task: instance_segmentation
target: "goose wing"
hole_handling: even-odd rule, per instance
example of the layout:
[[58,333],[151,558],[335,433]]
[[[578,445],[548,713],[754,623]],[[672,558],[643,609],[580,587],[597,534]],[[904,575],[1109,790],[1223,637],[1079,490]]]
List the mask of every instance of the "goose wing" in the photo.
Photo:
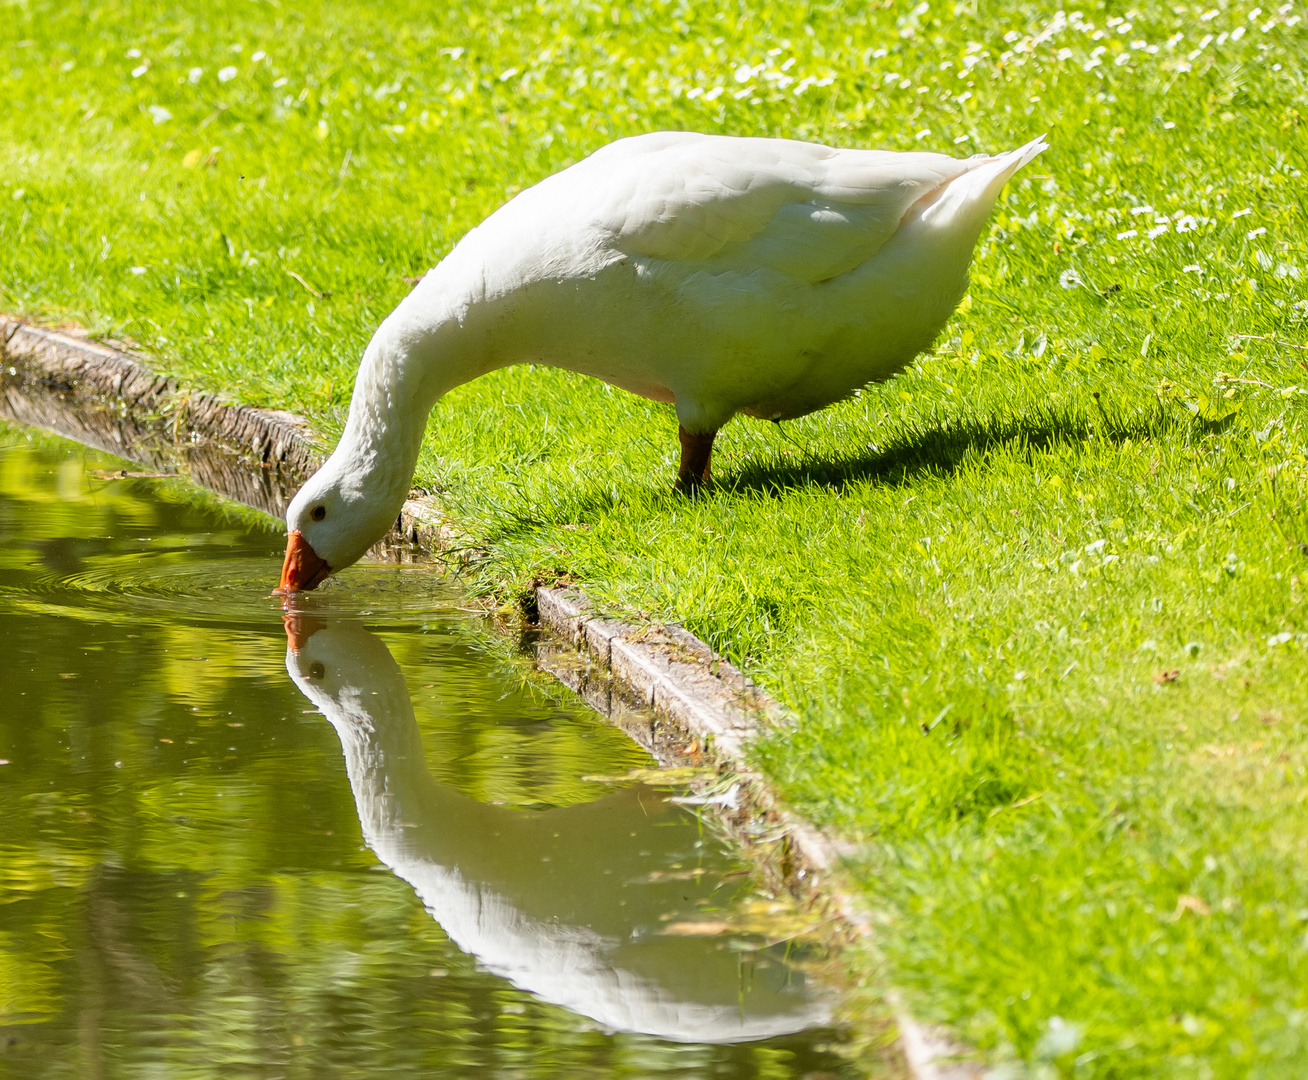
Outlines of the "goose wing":
[[978,163],[937,154],[838,149],[790,140],[661,133],[618,141],[582,162],[594,184],[588,184],[595,224],[606,234],[607,246],[633,258],[688,264],[687,271],[746,272],[768,269],[810,285],[829,280],[864,264],[892,237],[911,207]]

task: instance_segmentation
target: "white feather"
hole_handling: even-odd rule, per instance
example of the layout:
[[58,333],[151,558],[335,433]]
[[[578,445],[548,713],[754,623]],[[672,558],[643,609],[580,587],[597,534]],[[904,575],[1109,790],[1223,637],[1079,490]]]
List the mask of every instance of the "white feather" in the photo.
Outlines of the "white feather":
[[[1045,148],[1043,137],[1005,155],[959,160],[936,154],[839,149],[793,141],[664,132],[620,140],[516,196],[465,237],[379,327],[361,365],[346,431],[330,461],[291,504],[287,520],[335,569],[354,561],[387,530],[407,491],[428,411],[445,391],[497,367],[528,361],[574,370],[675,406],[681,425],[691,432],[713,432],[738,412],[777,420],[806,414],[898,371],[933,340],[963,295],[974,246],[999,190],[1013,173]],[[307,510],[327,505],[326,520],[313,523]]]

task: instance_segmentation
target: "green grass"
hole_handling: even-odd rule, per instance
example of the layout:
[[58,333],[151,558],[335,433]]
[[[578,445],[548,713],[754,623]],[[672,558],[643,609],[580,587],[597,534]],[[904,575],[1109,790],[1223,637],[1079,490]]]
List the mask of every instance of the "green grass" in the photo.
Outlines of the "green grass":
[[667,126],[968,153],[1010,148],[1046,130],[1053,148],[1008,187],[978,254],[970,297],[930,354],[897,379],[784,428],[737,420],[718,438],[717,489],[693,502],[671,495],[676,423],[671,410],[562,372],[518,367],[454,391],[434,414],[418,476],[491,551],[478,580],[505,592],[565,572],[613,608],[678,619],[742,663],[799,715],[798,728],[760,748],[760,760],[801,810],[859,842],[859,880],[878,919],[876,969],[904,989],[914,1010],[1043,1075],[1086,1077],[1289,1077],[1308,1073],[1308,394],[1304,31],[1297,6],[1118,4],[1041,5],[774,3],[725,7],[640,1],[628,5],[494,4],[466,17],[458,5],[106,4],[77,13],[51,3],[6,3],[0,64],[0,305],[133,338],[188,383],[307,413],[329,436],[340,429],[356,360],[371,330],[420,273],[508,195],[615,137]]

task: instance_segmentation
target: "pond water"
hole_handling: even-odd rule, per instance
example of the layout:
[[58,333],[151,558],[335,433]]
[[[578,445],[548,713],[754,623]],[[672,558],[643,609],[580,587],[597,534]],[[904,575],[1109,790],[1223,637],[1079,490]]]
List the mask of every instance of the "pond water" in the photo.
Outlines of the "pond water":
[[786,921],[715,832],[669,788],[636,781],[653,763],[629,738],[529,669],[459,594],[418,567],[359,566],[289,617],[269,591],[279,568],[283,539],[273,522],[173,479],[132,475],[133,465],[24,428],[0,425],[0,1077],[44,1078],[413,1077],[465,1078],[756,1077],[770,1080],[852,1076],[811,975],[811,950],[773,931]]

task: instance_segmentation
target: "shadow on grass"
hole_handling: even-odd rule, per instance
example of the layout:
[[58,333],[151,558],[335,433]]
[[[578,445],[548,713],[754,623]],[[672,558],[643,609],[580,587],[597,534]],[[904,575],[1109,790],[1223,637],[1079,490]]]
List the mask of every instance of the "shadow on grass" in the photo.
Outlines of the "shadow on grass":
[[[841,490],[850,485],[873,482],[895,487],[907,486],[923,476],[950,476],[969,461],[982,461],[1001,448],[1012,454],[1015,449],[1029,462],[1055,445],[1075,446],[1092,438],[1118,444],[1127,441],[1154,441],[1172,436],[1193,436],[1197,430],[1191,419],[1148,406],[1130,417],[1116,416],[1101,407],[1073,405],[1065,409],[1032,410],[1022,414],[940,419],[917,430],[903,433],[883,447],[874,447],[868,452],[831,456],[806,452],[801,459],[788,461],[777,457],[715,474],[715,494],[779,497],[805,489]],[[579,490],[566,497],[566,508],[554,507],[559,520],[590,522],[616,512],[643,488],[643,497],[681,500],[686,497],[673,491],[670,475],[666,487],[655,491],[651,484],[635,482],[620,489]],[[507,506],[491,542],[509,539],[552,524],[537,513],[521,513]]]
[[983,460],[997,449],[1016,450],[1029,460],[1055,445],[1076,445],[1093,437],[1114,443],[1150,440],[1188,428],[1185,422],[1162,412],[1124,419],[1100,410],[1077,409],[1059,412],[944,420],[892,441],[884,448],[835,458],[807,453],[802,460],[759,462],[716,478],[721,489],[735,493],[758,493],[779,497],[798,489],[817,486],[837,491],[852,484],[874,481],[891,486],[906,486],[922,475],[949,476],[969,461]]

